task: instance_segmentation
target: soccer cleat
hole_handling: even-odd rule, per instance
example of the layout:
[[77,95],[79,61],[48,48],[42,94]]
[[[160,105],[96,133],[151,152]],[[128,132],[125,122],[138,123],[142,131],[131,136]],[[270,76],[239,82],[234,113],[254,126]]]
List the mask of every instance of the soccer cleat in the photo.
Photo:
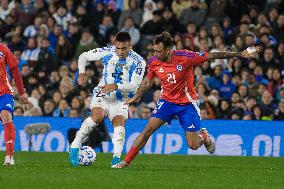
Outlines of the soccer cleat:
[[207,130],[205,129],[207,128],[202,128],[200,132],[202,135],[204,139],[204,145],[207,151],[211,154],[213,154],[215,151],[215,143],[210,136]]
[[15,165],[14,159],[13,156],[10,156],[6,155],[4,164],[2,165]]
[[128,165],[126,161],[121,161],[121,162],[117,164],[112,166],[112,168],[116,168],[119,169],[128,167]]
[[120,158],[119,158],[116,156],[114,156],[111,163],[111,167],[113,167],[115,165],[119,164],[121,162]]
[[79,152],[79,148],[70,148],[69,157],[70,163],[74,166],[79,166],[79,158],[78,160]]

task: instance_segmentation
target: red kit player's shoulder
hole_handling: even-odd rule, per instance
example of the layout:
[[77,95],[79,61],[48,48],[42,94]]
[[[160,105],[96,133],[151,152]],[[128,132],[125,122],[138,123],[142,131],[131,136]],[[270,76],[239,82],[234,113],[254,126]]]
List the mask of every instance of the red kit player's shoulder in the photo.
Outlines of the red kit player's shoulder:
[[5,51],[9,48],[8,47],[1,43],[0,44],[0,51]]
[[195,56],[195,52],[186,50],[175,50],[173,51],[175,56],[183,56],[191,58],[194,58]]
[[147,65],[151,65],[151,66],[159,64],[158,58],[155,56],[151,56],[153,57],[149,58],[147,63],[149,64]]

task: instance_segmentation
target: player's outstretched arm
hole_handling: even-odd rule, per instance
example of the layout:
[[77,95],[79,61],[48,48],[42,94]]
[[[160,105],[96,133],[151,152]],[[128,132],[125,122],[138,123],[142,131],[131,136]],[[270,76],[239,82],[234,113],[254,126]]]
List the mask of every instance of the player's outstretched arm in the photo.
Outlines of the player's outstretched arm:
[[257,46],[251,46],[253,47],[248,47],[248,48],[241,52],[229,52],[225,51],[217,52],[208,52],[207,60],[208,59],[226,59],[235,57],[250,58],[254,57],[261,51],[261,47]]
[[87,79],[85,73],[85,67],[87,63],[87,62],[92,61],[100,60],[101,58],[105,56],[110,52],[108,48],[98,48],[82,53],[79,57],[78,62],[78,66],[79,74],[78,81],[77,79],[79,85],[84,85],[86,83]]
[[129,104],[140,101],[141,98],[146,91],[151,88],[154,82],[154,79],[150,79],[146,76],[142,81],[142,82],[133,98],[132,98],[125,102],[125,104]]

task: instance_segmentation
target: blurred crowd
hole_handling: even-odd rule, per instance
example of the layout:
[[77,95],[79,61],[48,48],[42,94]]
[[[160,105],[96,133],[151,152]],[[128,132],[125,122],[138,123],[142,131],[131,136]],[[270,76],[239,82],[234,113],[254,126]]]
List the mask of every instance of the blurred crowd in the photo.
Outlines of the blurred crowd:
[[[17,91],[15,87],[16,106],[14,116],[23,116],[86,117],[89,113],[89,106],[93,88],[97,85],[102,73],[103,67],[102,63],[98,61],[89,63],[86,68],[87,82],[85,86],[78,86],[74,78],[77,71],[77,62],[79,55],[85,51],[100,47],[113,45],[115,36],[118,31],[128,31],[132,38],[133,48],[146,59],[153,55],[152,42],[153,37],[165,30],[170,32],[174,38],[174,49],[185,49],[193,51],[241,51],[252,45],[261,45],[263,50],[258,57],[251,59],[234,58],[226,60],[214,60],[195,67],[194,72],[196,79],[196,88],[198,92],[202,119],[264,120],[284,120],[284,86],[283,82],[284,70],[284,0],[135,0],[10,0],[0,0],[0,41],[8,46],[19,60],[19,66],[29,98],[30,104],[23,106],[17,100]],[[140,104],[131,104],[129,110],[129,117],[148,119],[160,95],[160,82],[157,78],[154,85],[145,95]]]

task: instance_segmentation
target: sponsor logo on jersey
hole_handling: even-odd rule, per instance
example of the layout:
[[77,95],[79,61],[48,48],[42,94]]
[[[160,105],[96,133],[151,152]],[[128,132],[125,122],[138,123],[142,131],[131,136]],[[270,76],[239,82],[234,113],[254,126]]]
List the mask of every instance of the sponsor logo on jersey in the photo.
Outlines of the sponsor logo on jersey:
[[157,113],[157,110],[155,108],[152,113],[155,114]]
[[10,104],[6,104],[7,107],[12,108],[12,105]]
[[178,64],[176,67],[177,71],[182,71],[183,68],[182,65]]
[[189,126],[187,127],[190,129],[194,129],[196,127],[192,124]]
[[0,52],[0,57],[1,59],[4,55],[4,54],[1,50]]
[[197,52],[198,56],[203,57],[205,54],[205,52],[198,52],[198,54]]
[[161,73],[163,73],[165,71],[161,68],[163,67],[161,67],[158,72]]

